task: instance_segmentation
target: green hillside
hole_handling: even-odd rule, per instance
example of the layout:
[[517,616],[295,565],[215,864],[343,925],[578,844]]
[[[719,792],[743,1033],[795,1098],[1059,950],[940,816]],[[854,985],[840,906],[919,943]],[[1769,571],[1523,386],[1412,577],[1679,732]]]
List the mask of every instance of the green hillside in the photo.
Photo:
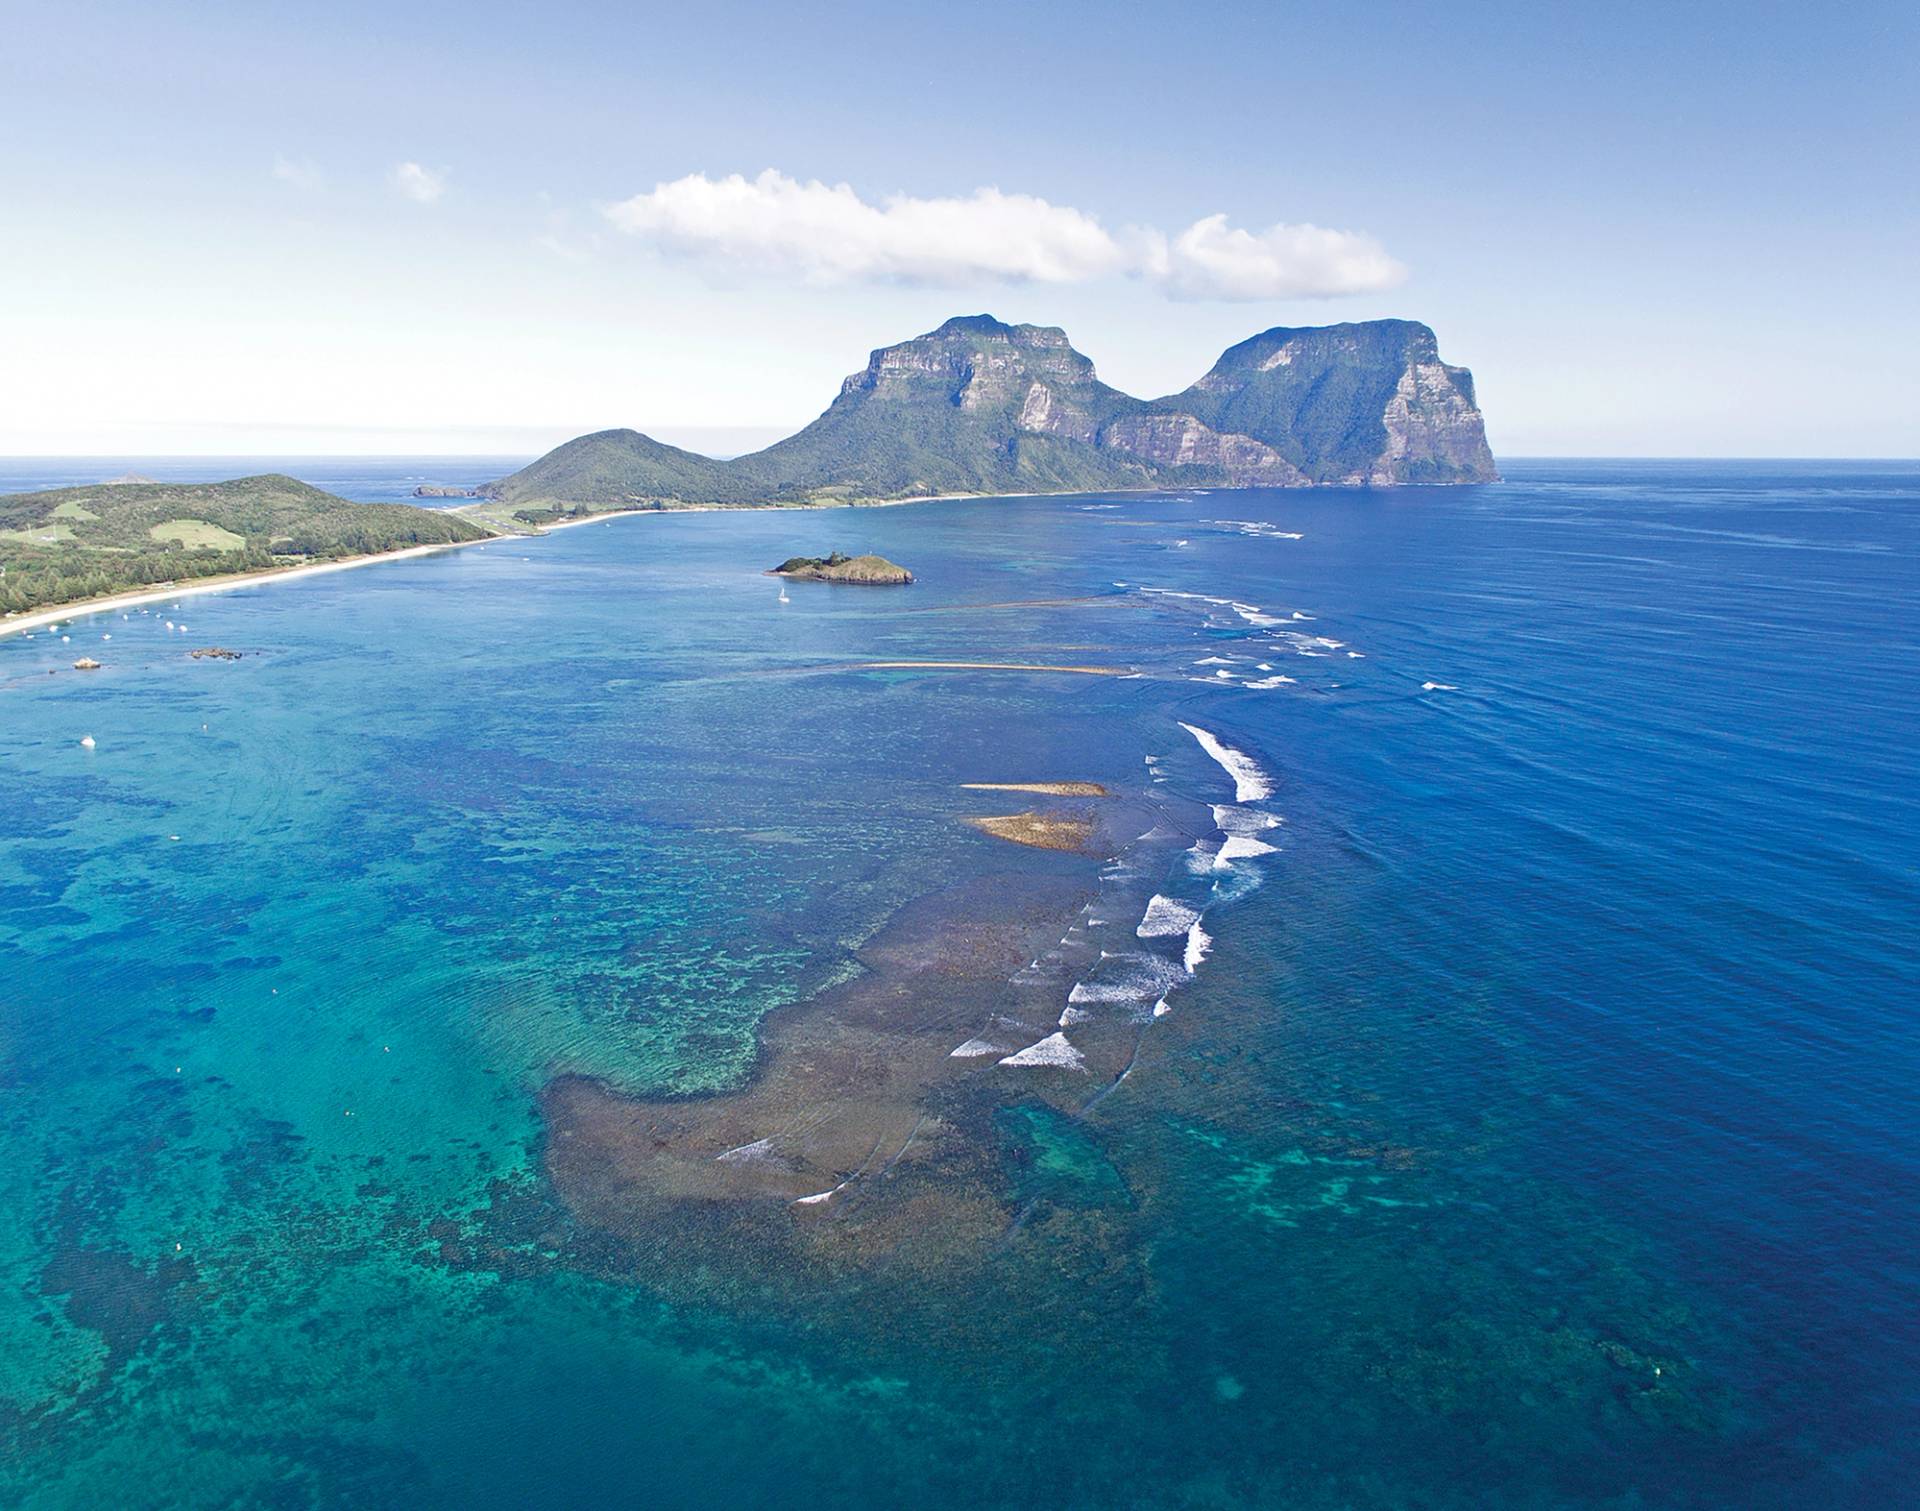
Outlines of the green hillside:
[[624,508],[644,508],[656,504],[718,501],[730,490],[726,464],[657,441],[631,429],[614,429],[581,436],[556,448],[525,469],[482,490],[484,498],[532,506],[591,504]]
[[1004,323],[984,315],[954,318],[928,334],[875,352],[822,415],[799,433],[758,453],[720,462],[671,447],[630,430],[605,431],[574,440],[481,492],[521,520],[536,524],[574,509],[863,502],[948,493],[1069,492],[1159,486],[1293,486],[1479,482],[1496,478],[1468,373],[1440,363],[1432,330],[1408,320],[1268,331],[1229,350],[1206,378],[1183,393],[1150,404],[1105,385],[1058,328]]
[[406,505],[354,503],[277,473],[208,484],[118,483],[0,496],[0,612],[15,612],[72,602],[151,585],[416,547],[484,539],[490,533],[451,513]]
[[[1140,486],[1154,479],[1156,468],[1100,450],[1094,442],[1105,420],[1140,403],[1096,381],[1092,366],[1056,328],[1005,325],[987,316],[955,318],[928,335],[873,353],[866,370],[849,378],[828,410],[799,433],[757,453],[723,462],[702,458],[625,429],[582,436],[482,491],[491,499],[539,508],[583,503],[626,508],[660,505],[860,502],[929,494],[1083,490]],[[1023,410],[1036,383],[1049,392],[1052,423],[1068,414],[1073,436],[1023,422]]]

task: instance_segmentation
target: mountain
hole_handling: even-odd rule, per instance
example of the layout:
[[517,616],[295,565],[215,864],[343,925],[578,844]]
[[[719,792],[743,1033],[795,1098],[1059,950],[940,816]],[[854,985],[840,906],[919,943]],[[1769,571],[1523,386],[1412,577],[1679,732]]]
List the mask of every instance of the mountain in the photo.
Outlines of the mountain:
[[1168,486],[1285,486],[1479,482],[1497,479],[1467,370],[1440,364],[1432,330],[1404,320],[1268,331],[1228,350],[1205,377],[1182,394],[1145,402],[1099,382],[1092,363],[1057,328],[1006,324],[985,315],[955,318],[926,335],[873,352],[865,369],[848,378],[828,411],[796,435],[752,455],[717,462],[623,429],[581,437],[481,491],[486,497],[532,508],[858,502],[947,493],[1061,492]]
[[1245,435],[1274,448],[1311,483],[1347,486],[1497,481],[1469,370],[1441,363],[1434,332],[1416,321],[1384,320],[1322,327],[1269,329],[1227,350],[1207,374],[1185,392],[1154,402],[1156,413],[1190,416],[1217,432]]
[[132,480],[0,497],[0,610],[11,612],[84,599],[146,585],[389,551],[417,545],[481,540],[491,533],[448,511],[397,504],[357,504],[278,473],[207,484],[162,484]]

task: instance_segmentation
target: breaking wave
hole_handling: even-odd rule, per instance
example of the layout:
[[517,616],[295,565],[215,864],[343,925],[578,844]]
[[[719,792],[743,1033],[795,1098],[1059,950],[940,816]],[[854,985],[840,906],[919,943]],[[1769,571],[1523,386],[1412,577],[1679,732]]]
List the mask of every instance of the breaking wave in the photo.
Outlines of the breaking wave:
[[1225,744],[1208,730],[1182,722],[1181,727],[1189,732],[1205,752],[1215,760],[1235,781],[1237,801],[1243,803],[1259,801],[1271,796],[1272,788],[1270,780],[1253,759],[1241,751]]

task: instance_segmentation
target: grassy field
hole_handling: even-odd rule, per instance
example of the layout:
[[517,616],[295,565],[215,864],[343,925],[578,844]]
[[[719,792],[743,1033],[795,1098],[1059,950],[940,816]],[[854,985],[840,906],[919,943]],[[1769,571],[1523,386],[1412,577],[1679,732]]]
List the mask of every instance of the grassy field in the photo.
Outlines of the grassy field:
[[245,537],[201,519],[174,519],[150,526],[147,534],[155,541],[178,546],[188,550],[232,551],[245,549],[247,543]]

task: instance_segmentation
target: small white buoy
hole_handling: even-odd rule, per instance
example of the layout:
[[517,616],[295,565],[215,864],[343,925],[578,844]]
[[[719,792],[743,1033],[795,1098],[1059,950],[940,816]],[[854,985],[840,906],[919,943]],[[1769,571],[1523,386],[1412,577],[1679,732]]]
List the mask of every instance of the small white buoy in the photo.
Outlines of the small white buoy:
[[80,742],[83,748],[91,749],[95,748],[96,743],[94,739],[91,735],[84,736]]

